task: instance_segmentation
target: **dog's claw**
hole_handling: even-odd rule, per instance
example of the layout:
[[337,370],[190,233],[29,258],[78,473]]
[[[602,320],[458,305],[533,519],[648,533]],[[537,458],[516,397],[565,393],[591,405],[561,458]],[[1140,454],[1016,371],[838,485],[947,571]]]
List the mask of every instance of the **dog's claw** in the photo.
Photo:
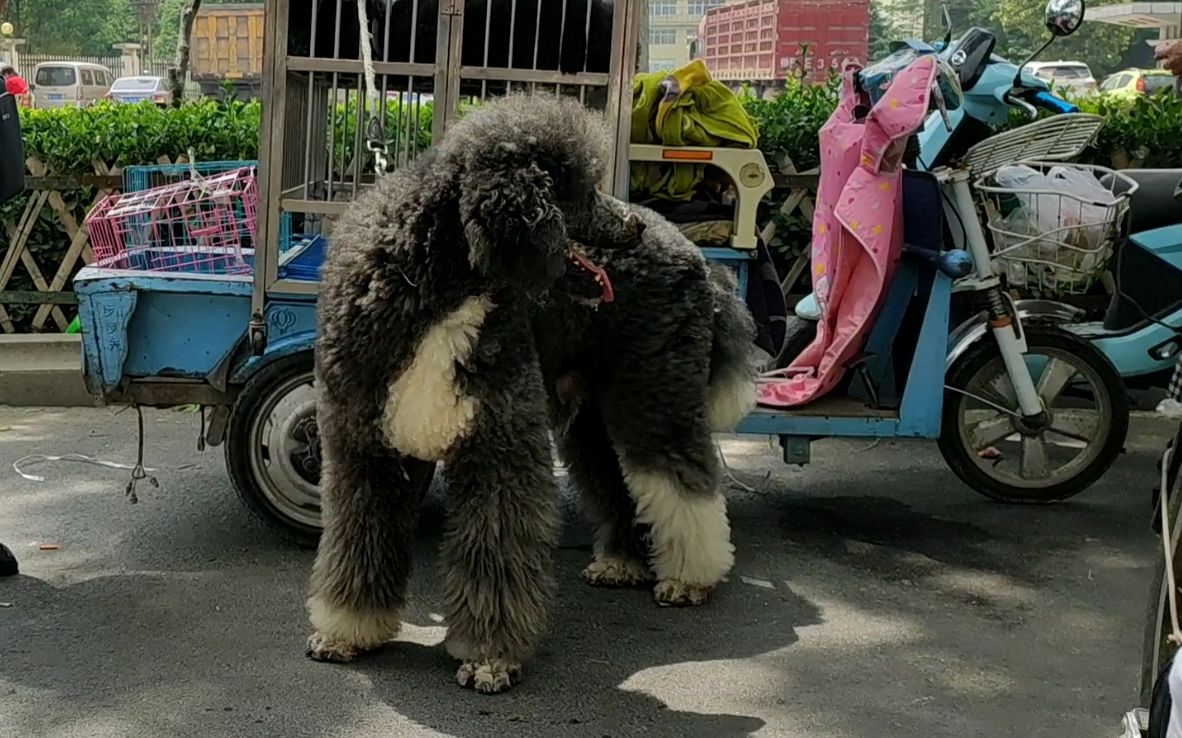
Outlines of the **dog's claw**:
[[631,559],[604,556],[595,558],[582,572],[581,576],[585,581],[593,586],[602,587],[629,587],[645,584],[652,581],[652,575],[647,566],[642,562]]
[[464,687],[472,687],[478,692],[485,694],[494,694],[506,691],[516,682],[520,680],[521,664],[499,660],[483,660],[481,661],[464,661],[456,673],[457,682]]
[[305,651],[306,656],[314,661],[336,663],[348,663],[354,661],[362,652],[354,646],[332,640],[317,631],[308,638]]
[[672,579],[659,581],[654,589],[654,596],[657,603],[663,607],[673,607],[696,606],[706,604],[713,590],[713,586],[691,585],[681,581]]

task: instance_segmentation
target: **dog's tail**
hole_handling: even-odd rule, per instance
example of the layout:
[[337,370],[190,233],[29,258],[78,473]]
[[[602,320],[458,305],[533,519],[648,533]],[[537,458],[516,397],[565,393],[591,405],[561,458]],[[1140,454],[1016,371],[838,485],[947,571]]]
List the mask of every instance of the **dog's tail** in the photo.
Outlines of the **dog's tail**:
[[711,429],[716,432],[729,432],[754,408],[756,401],[756,386],[757,358],[754,342],[756,331],[755,322],[746,306],[737,295],[737,281],[732,271],[723,265],[710,262],[708,266],[711,291],[713,299],[713,338],[711,354],[707,415]]

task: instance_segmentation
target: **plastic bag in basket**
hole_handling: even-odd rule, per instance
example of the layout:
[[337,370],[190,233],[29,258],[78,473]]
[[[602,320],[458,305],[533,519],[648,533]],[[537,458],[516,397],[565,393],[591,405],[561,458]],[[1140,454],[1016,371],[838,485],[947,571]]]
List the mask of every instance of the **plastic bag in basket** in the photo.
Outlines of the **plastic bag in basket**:
[[1086,285],[1105,267],[1111,252],[1108,234],[1117,200],[1113,193],[1096,179],[1089,170],[1070,166],[1056,166],[1044,173],[1024,164],[1000,168],[994,178],[997,186],[1014,191],[1011,195],[1001,197],[998,204],[1004,216],[995,231],[996,251],[1009,283],[1015,286],[1053,286],[1067,289]]

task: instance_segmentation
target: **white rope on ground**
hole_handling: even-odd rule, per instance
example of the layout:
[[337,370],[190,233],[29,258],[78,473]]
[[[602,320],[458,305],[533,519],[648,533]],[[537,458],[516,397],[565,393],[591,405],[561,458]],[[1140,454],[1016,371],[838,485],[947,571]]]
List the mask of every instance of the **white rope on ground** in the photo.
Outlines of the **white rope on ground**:
[[[13,470],[24,479],[36,482],[45,482],[45,477],[25,472],[22,468],[29,465],[50,462],[63,462],[63,461],[84,463],[119,470],[134,470],[137,466],[109,461],[79,454],[69,454],[58,456],[39,454],[32,454],[19,459],[12,464]],[[145,471],[155,471],[155,469],[145,469]]]
[[1177,596],[1177,583],[1175,578],[1173,548],[1170,527],[1169,514],[1169,490],[1168,483],[1170,462],[1174,449],[1169,447],[1163,455],[1161,473],[1161,490],[1160,495],[1162,539],[1166,564],[1164,568],[1168,590],[1168,597],[1172,632],[1168,639],[1175,645],[1182,645],[1182,630],[1180,626]]
[[[749,493],[759,493],[758,489],[739,480],[734,474],[726,458],[719,441],[715,438],[713,442],[722,465],[725,474],[733,486]],[[770,470],[765,476],[761,483],[766,483],[771,475]]]
[[[367,0],[357,0],[357,12],[359,27],[360,48],[364,72],[364,82],[368,110],[378,124],[376,131],[385,130],[380,121],[381,105],[376,83],[376,76],[373,61],[371,38],[366,5]],[[374,154],[376,172],[379,176],[387,171],[387,165],[384,141],[373,140],[378,136],[367,135],[367,148]]]

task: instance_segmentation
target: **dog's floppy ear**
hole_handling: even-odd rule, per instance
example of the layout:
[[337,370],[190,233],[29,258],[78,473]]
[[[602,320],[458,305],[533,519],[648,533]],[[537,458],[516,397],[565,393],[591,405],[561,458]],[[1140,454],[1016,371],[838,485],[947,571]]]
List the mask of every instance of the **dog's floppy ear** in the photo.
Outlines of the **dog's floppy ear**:
[[484,275],[499,266],[523,276],[542,268],[551,253],[566,246],[566,226],[554,194],[554,185],[550,176],[533,161],[526,161],[519,165],[469,169],[461,182],[460,207],[472,267]]

